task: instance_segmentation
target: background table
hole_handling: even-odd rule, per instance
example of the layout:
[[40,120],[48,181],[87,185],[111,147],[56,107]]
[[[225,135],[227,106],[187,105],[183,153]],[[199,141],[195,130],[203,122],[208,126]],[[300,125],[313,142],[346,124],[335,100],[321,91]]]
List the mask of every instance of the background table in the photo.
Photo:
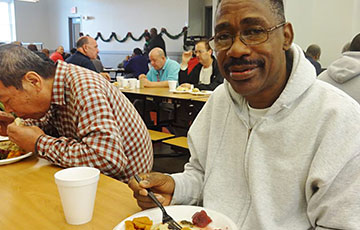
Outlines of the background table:
[[122,182],[101,174],[97,191],[93,217],[92,221],[86,224],[76,226],[67,224],[63,212],[60,199],[54,179],[54,173],[62,168],[51,165],[48,161],[33,156],[22,161],[7,165],[0,166],[0,200],[1,204],[0,213],[0,230],[55,230],[59,229],[74,230],[89,230],[106,229],[111,230],[120,222],[127,217],[139,211],[141,211],[132,195],[132,191]]

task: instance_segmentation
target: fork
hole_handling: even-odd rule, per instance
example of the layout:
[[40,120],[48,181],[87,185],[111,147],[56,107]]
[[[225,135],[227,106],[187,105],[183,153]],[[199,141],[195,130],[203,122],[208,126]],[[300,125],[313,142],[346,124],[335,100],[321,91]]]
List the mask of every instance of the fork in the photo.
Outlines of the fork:
[[[146,188],[148,195],[152,200],[161,210],[163,215],[162,219],[162,223],[164,224],[168,224],[168,228],[172,230],[180,230],[182,229],[181,225],[176,222],[166,211],[164,207],[155,196],[151,189],[147,188]],[[134,175],[135,178],[138,183],[142,180],[138,175]]]

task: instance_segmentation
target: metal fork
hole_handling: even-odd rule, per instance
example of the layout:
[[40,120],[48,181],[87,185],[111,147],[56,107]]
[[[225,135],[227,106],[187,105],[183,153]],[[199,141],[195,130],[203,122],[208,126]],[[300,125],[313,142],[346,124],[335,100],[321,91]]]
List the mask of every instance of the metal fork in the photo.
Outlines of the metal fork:
[[[182,229],[181,225],[176,222],[166,211],[164,207],[155,196],[151,189],[147,188],[146,188],[148,195],[152,200],[161,210],[163,215],[162,219],[162,223],[165,224],[165,223],[168,224],[168,228],[174,230],[180,230]],[[138,183],[142,180],[138,175],[134,175],[135,178]]]

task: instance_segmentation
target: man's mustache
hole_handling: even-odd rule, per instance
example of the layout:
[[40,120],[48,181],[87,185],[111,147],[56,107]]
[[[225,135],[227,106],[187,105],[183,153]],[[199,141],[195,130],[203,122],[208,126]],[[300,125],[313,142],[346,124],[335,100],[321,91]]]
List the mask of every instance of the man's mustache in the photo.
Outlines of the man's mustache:
[[228,62],[224,64],[224,68],[227,72],[231,66],[236,65],[234,66],[243,65],[255,65],[259,67],[263,67],[264,65],[264,61],[262,60],[248,60],[243,57],[239,58],[231,58]]

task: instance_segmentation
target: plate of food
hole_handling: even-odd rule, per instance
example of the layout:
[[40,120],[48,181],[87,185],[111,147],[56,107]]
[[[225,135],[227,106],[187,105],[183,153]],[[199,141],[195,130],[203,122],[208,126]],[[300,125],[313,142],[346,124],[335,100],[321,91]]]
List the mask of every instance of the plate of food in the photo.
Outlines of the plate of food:
[[191,93],[191,90],[185,87],[179,86],[174,90],[169,90],[170,92],[175,93],[183,94],[184,93]]
[[6,141],[10,139],[6,136],[0,136],[0,141]]
[[[165,208],[168,214],[174,218],[181,226],[189,228],[191,230],[237,230],[236,224],[228,217],[216,211],[202,207],[197,206],[181,205],[175,205],[173,206],[166,206]],[[167,224],[162,224],[162,213],[160,208],[153,208],[151,209],[145,210],[137,213],[127,218],[118,224],[113,230],[128,230],[127,226],[131,225],[135,226],[135,230],[143,229],[135,222],[139,221],[148,225],[147,229],[156,230],[168,230]]]
[[13,163],[19,161],[32,155],[32,151],[27,153],[14,143],[9,140],[5,140],[0,142],[0,165],[4,165]]
[[213,93],[213,91],[207,90],[199,90],[198,88],[194,88],[191,92],[191,94],[196,95],[209,95]]

